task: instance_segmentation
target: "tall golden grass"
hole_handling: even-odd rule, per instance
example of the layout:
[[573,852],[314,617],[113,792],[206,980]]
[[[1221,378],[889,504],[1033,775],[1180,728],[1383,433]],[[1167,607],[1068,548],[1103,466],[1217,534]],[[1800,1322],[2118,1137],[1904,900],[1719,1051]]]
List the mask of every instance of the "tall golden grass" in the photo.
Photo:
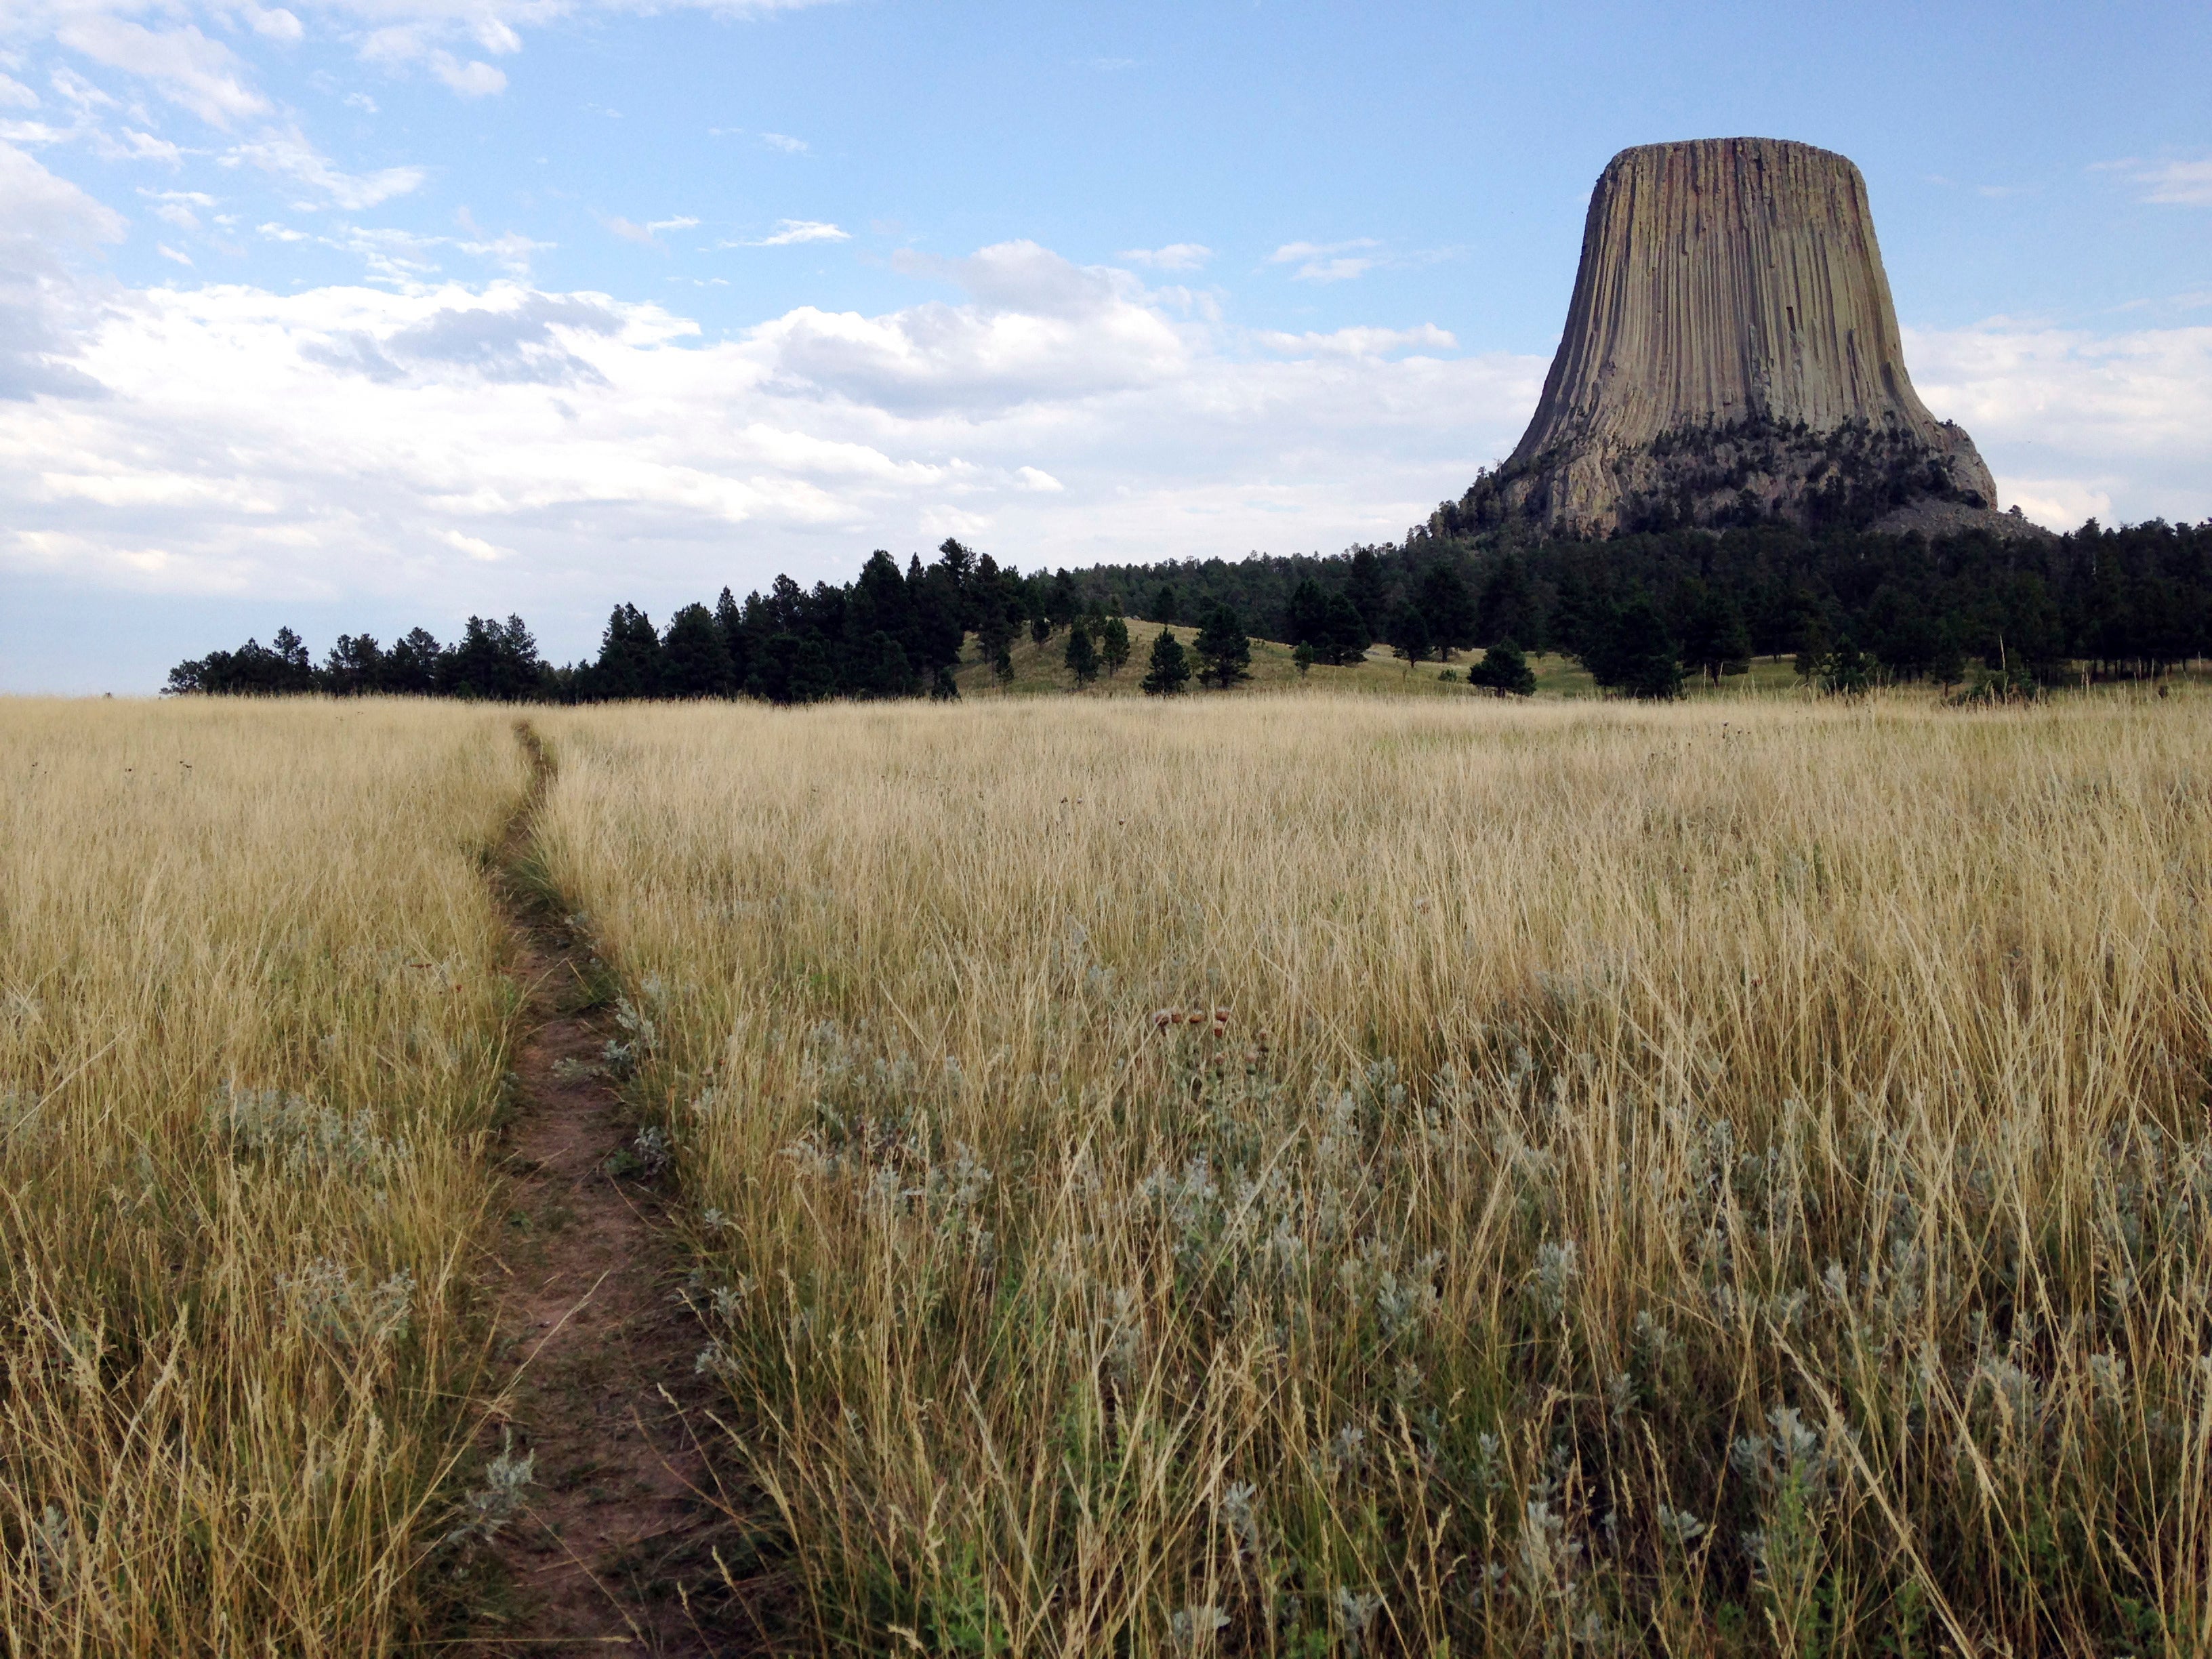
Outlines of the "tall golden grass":
[[2212,1040],[2212,725],[2193,696],[1968,713],[1905,699],[1657,709],[1264,698],[925,708],[610,710],[549,718],[562,775],[541,823],[543,853],[627,986],[640,1095],[666,1114],[690,1190],[732,1438],[771,1507],[788,1650],[1005,1653],[2207,1651],[2212,1635],[2212,1141],[2206,1115]]
[[349,1655],[386,1652],[420,1627],[442,1513],[435,1498],[474,1425],[462,1408],[484,1357],[464,1316],[464,1272],[489,1189],[485,1136],[498,1097],[518,995],[501,973],[508,940],[478,864],[524,787],[509,715],[447,705],[290,703],[71,704],[0,702],[0,1647],[20,1655]]

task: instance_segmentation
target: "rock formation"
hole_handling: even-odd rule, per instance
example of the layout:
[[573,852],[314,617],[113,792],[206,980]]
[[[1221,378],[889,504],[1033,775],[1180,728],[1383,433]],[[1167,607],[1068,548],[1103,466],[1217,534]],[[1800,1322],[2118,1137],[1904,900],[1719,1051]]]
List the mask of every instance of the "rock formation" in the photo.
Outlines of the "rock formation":
[[1757,137],[1650,145],[1621,151],[1600,175],[1591,200],[1568,320],[1536,414],[1510,459],[1445,511],[1461,531],[1526,518],[1557,533],[1592,535],[1687,524],[1721,526],[1778,517],[1802,523],[2030,529],[2018,515],[1996,514],[1993,479],[1966,432],[1932,416],[1911,387],[1861,173],[1847,158],[1804,144]]

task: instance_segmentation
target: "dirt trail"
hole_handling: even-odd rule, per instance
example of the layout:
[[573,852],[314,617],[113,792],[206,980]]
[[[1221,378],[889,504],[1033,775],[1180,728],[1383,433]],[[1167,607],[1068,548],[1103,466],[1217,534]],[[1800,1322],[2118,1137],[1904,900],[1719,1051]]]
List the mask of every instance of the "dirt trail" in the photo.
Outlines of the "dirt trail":
[[521,1374],[507,1414],[515,1452],[533,1454],[535,1482],[494,1547],[506,1573],[465,1647],[483,1655],[560,1655],[620,1649],[680,1656],[753,1648],[715,1554],[730,1560],[732,1530],[693,1434],[713,1435],[711,1397],[694,1370],[703,1333],[678,1294],[688,1263],[670,1227],[665,1174],[639,1158],[634,1123],[599,1066],[614,1024],[592,994],[586,946],[518,874],[527,852],[532,815],[550,779],[550,763],[527,726],[517,730],[536,767],[530,797],[507,830],[495,884],[515,930],[531,1029],[514,1064],[520,1097],[505,1148],[513,1196],[489,1284]]

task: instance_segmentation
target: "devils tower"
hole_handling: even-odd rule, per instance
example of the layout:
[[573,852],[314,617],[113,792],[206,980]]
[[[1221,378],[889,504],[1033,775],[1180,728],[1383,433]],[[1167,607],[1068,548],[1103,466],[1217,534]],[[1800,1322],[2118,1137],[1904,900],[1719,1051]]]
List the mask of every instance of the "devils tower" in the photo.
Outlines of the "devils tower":
[[1535,415],[1510,459],[1444,512],[1463,530],[1523,518],[1563,535],[1778,520],[1889,528],[2029,527],[2016,515],[1997,515],[1992,477],[1965,430],[1931,414],[1912,388],[1861,172],[1846,157],[1800,143],[1732,137],[1624,149],[1604,168],[1591,198],[1568,319]]

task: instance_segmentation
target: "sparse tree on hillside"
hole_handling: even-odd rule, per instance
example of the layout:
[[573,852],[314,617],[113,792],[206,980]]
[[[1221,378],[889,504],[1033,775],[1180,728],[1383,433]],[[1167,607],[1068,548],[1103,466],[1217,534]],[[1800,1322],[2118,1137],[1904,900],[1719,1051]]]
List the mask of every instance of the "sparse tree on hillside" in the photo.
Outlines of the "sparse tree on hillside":
[[1429,655],[1432,647],[1432,640],[1426,619],[1418,605],[1409,603],[1400,607],[1392,617],[1389,637],[1393,652],[1407,662],[1408,673],[1413,665]]
[[1199,664],[1199,678],[1224,690],[1249,678],[1249,642],[1233,609],[1218,603],[1209,610],[1193,645]]
[[1131,653],[1132,644],[1126,622],[1117,615],[1107,618],[1101,631],[1099,654],[1108,676],[1115,676],[1127,663]]
[[1098,655],[1093,644],[1089,626],[1085,620],[1079,618],[1070,623],[1064,656],[1065,663],[1076,685],[1079,688],[1094,682],[1099,672]]
[[1292,657],[1295,671],[1302,678],[1307,675],[1316,659],[1316,654],[1314,646],[1310,642],[1301,642],[1293,649]]
[[1192,673],[1182,645],[1171,631],[1164,627],[1156,637],[1151,651],[1148,671],[1139,687],[1147,695],[1167,696],[1183,693]]
[[1158,589],[1155,594],[1149,619],[1164,624],[1176,622],[1178,600],[1176,592],[1172,585],[1163,583]]
[[1330,596],[1325,609],[1322,636],[1313,642],[1322,659],[1334,665],[1343,665],[1361,661],[1373,635],[1366,622],[1347,593],[1340,591]]
[[1502,695],[1531,696],[1535,690],[1535,678],[1522,653],[1511,639],[1506,637],[1486,649],[1482,661],[1469,669],[1468,678],[1472,686],[1492,690]]

